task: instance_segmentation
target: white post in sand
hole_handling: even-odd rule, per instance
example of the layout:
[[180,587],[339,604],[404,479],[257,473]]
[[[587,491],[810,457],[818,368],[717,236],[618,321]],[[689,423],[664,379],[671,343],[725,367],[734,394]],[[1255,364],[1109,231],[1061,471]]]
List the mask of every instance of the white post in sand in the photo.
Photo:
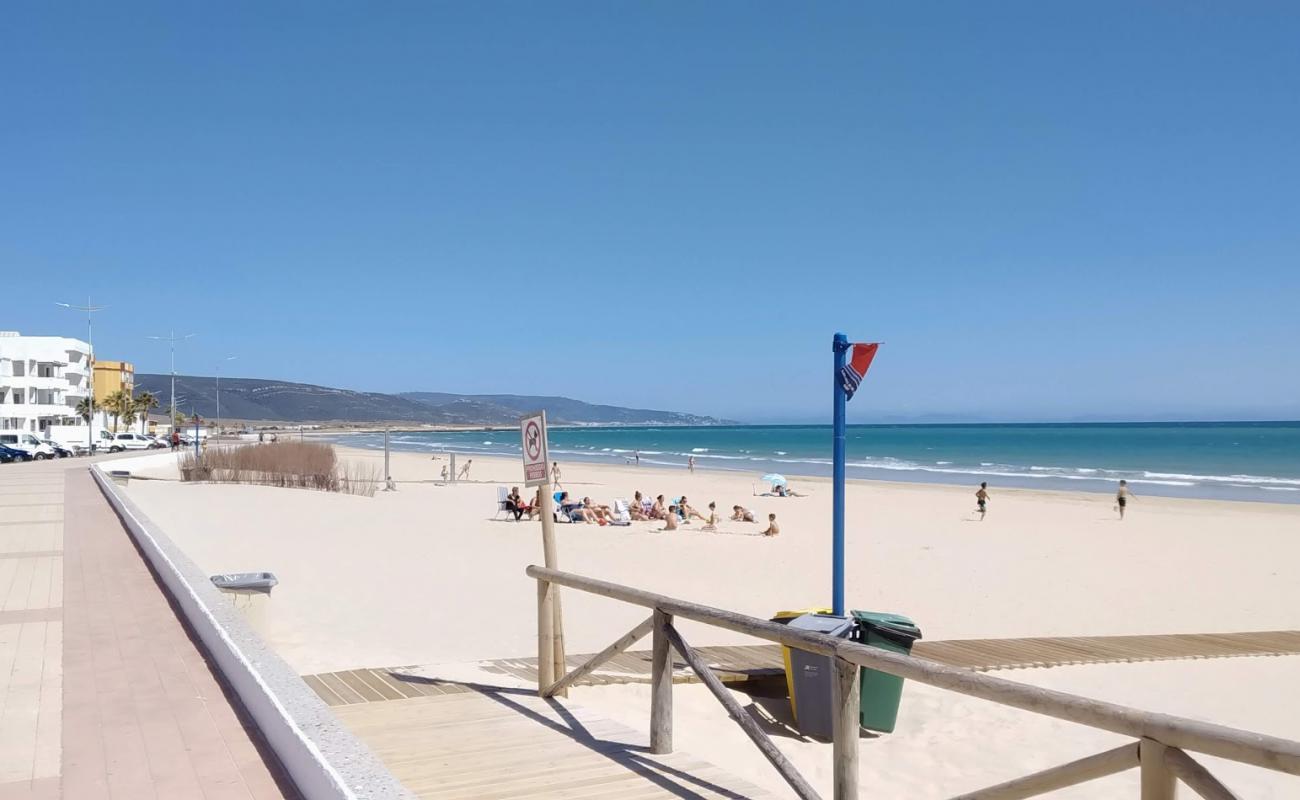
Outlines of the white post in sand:
[[395,490],[395,484],[391,477],[390,462],[390,430],[387,425],[384,430],[384,477],[385,487],[383,491],[387,492]]

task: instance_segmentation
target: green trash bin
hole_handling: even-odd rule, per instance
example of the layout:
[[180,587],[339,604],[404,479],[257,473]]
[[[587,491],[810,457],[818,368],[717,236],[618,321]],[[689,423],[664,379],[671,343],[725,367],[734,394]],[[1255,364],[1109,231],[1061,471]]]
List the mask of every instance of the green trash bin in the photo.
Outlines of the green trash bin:
[[[886,733],[893,732],[896,723],[903,685],[903,678],[863,667],[860,680],[860,726],[868,730]],[[858,625],[853,639],[862,644],[901,654],[909,654],[915,641],[922,638],[921,631],[911,619],[902,615],[854,610],[851,614]]]

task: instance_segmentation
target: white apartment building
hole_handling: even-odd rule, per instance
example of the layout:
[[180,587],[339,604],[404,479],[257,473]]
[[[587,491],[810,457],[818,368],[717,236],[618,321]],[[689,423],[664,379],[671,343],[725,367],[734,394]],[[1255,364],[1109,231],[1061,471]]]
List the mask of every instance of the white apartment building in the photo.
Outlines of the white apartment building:
[[38,434],[52,425],[85,425],[76,412],[77,404],[89,394],[91,383],[91,352],[88,343],[76,339],[51,336],[22,336],[18,332],[0,331],[0,430],[20,430]]

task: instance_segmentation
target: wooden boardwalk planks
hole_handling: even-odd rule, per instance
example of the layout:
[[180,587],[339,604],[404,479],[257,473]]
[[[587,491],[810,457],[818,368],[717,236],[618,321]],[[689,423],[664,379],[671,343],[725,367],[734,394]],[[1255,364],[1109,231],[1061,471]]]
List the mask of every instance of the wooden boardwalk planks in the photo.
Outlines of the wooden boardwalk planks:
[[340,719],[382,759],[397,778],[420,797],[441,800],[468,798],[724,798],[728,800],[769,797],[767,793],[683,752],[658,757],[648,754],[646,736],[562,700],[542,700],[528,690],[483,688],[443,694],[429,694],[399,701],[346,704],[335,709]]
[[[1103,663],[1300,654],[1300,631],[1266,631],[1237,633],[958,640],[917,643],[913,653],[924,659],[980,671]],[[458,683],[418,677],[405,668],[356,670],[308,676],[304,679],[330,705],[339,706],[423,696],[468,692],[474,689]],[[773,677],[783,672],[781,651],[777,645],[699,647],[701,656],[725,683]],[[577,685],[600,685],[650,682],[650,651],[630,651],[615,656],[591,674],[579,680]],[[521,658],[485,662],[479,665],[483,670],[535,685],[536,659]],[[674,682],[696,683],[699,679],[680,661],[674,662]],[[570,655],[567,660],[570,669],[584,663],[588,655]]]

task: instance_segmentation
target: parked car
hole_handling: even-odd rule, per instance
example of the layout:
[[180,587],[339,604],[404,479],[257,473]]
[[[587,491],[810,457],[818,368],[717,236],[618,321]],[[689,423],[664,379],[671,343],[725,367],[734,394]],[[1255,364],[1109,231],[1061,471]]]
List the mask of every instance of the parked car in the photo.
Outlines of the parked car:
[[149,435],[148,437],[151,441],[151,447],[158,449],[167,449],[170,447],[170,443],[163,437],[155,435]]
[[18,462],[32,460],[32,458],[26,451],[13,448],[0,444],[0,463]]
[[144,434],[128,433],[116,433],[108,447],[109,452],[120,452],[124,450],[143,450],[153,448],[152,440]]
[[56,453],[53,447],[44,443],[33,434],[20,431],[0,431],[0,444],[10,448],[24,451],[35,460],[42,460],[56,458]]
[[74,454],[73,450],[58,443],[48,438],[40,440],[45,444],[51,447],[54,451],[57,458],[64,458],[73,456]]

